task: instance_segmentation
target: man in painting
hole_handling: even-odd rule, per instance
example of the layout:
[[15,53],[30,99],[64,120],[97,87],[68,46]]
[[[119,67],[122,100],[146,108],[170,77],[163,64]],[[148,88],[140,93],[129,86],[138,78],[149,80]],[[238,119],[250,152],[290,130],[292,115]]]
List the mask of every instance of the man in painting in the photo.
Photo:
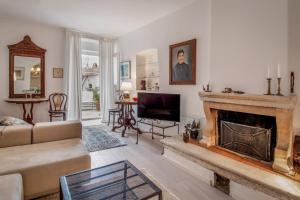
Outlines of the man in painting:
[[177,53],[177,59],[178,63],[173,67],[173,80],[180,80],[178,81],[184,80],[184,81],[188,80],[192,80],[192,70],[191,66],[185,63],[185,59],[184,55],[185,53],[183,49],[180,49]]

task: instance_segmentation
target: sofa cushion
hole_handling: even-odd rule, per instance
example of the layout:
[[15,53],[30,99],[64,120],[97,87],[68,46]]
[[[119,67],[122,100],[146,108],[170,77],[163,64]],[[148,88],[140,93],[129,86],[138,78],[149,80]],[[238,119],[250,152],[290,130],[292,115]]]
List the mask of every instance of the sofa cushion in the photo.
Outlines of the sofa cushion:
[[22,200],[23,198],[23,189],[22,176],[19,174],[12,174],[8,175],[0,176],[0,199],[7,200]]
[[0,149],[0,158],[1,162],[0,169],[0,174],[21,173],[23,178],[25,199],[33,198],[44,195],[53,193],[59,191],[59,177],[71,173],[87,169],[91,166],[89,154],[82,143],[81,139],[71,139],[67,140],[21,146],[11,147]]
[[54,141],[76,138],[82,138],[82,125],[80,121],[62,121],[58,122],[44,122],[35,124],[34,128],[33,129],[33,144],[38,143]]
[[28,123],[21,119],[13,117],[7,116],[1,116],[0,119],[0,126],[6,126],[21,125],[27,125]]
[[32,129],[32,125],[28,125],[30,124],[26,125],[8,126],[4,126],[0,127],[0,148],[14,146],[31,144]]

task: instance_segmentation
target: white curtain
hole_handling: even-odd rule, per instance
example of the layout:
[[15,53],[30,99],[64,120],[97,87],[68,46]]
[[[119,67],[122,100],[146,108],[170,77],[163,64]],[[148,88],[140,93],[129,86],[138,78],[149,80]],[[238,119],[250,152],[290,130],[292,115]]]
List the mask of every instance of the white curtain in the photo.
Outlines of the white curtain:
[[101,101],[100,101],[102,117],[102,122],[107,122],[108,120],[108,110],[114,106],[114,100],[115,102],[114,93],[114,71],[113,66],[114,46],[114,42],[115,41],[103,39],[105,40],[101,40],[100,44],[101,64],[101,85],[100,89]]
[[80,33],[67,30],[66,33],[66,62],[64,71],[64,77],[65,92],[68,96],[68,109],[67,120],[81,120],[81,87],[82,77],[81,54],[81,37]]

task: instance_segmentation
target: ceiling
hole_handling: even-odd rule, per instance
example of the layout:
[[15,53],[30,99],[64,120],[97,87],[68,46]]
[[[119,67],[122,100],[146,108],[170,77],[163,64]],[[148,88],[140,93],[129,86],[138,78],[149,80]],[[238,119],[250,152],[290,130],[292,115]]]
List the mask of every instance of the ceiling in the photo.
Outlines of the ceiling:
[[0,17],[7,17],[27,20],[63,27],[74,29],[99,35],[116,37],[135,30],[160,18],[181,8],[182,8],[195,1],[196,0],[0,0]]

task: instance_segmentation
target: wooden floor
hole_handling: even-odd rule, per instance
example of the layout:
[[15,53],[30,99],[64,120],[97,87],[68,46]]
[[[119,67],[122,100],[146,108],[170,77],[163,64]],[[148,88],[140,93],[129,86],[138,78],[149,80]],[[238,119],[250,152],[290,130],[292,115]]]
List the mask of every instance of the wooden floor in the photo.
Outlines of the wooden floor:
[[[177,165],[168,160],[161,155],[162,149],[162,145],[158,142],[161,138],[156,136],[155,140],[151,140],[150,134],[143,134],[140,138],[139,144],[135,145],[135,133],[130,133],[125,138],[121,138],[128,144],[127,146],[91,153],[92,161],[92,166],[93,168],[124,160],[128,160],[140,169],[144,168],[148,172],[173,193],[181,200],[222,200],[231,199],[230,197],[216,189],[211,187]],[[84,121],[84,126],[99,124],[97,121]],[[122,133],[116,132],[116,136]]]

